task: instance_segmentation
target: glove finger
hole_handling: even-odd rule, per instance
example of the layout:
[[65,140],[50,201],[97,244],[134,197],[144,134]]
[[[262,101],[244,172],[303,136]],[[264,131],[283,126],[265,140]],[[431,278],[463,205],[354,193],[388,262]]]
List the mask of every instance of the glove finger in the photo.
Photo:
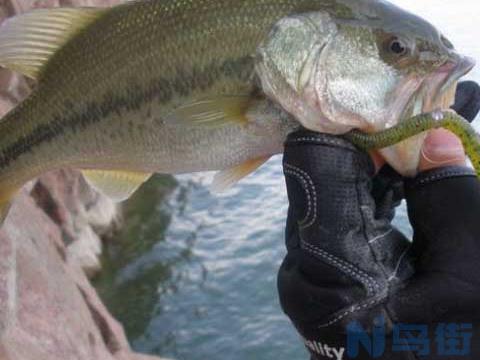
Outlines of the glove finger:
[[385,218],[392,221],[395,215],[395,210],[401,203],[404,198],[404,190],[403,177],[399,174],[389,165],[385,165],[375,177],[373,180],[372,195],[376,205],[376,219]]
[[477,310],[480,299],[480,278],[476,275],[480,270],[480,224],[478,217],[480,206],[480,184],[470,169],[463,167],[448,167],[423,173],[405,187],[409,216],[414,232],[414,239],[411,254],[415,260],[415,274],[410,280],[408,286],[393,299],[396,315],[406,321],[429,322],[440,322],[455,319],[469,322],[474,319],[479,320],[480,314]]
[[458,86],[454,104],[451,108],[454,110],[460,115],[466,119],[470,122],[473,122],[480,110],[480,86],[476,82],[470,81],[466,81],[464,82],[460,82]]

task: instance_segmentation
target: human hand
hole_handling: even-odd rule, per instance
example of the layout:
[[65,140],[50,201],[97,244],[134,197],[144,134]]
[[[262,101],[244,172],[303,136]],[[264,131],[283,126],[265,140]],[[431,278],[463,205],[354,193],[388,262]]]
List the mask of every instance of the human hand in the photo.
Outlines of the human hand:
[[[395,342],[394,329],[399,323],[420,324],[433,332],[441,323],[467,323],[477,328],[480,323],[480,279],[475,275],[480,269],[480,222],[477,218],[480,213],[480,184],[472,171],[464,166],[465,158],[456,138],[446,131],[435,131],[430,134],[425,144],[420,165],[421,175],[405,183],[405,192],[415,239],[412,243],[390,224],[392,197],[387,191],[381,196],[372,196],[372,185],[375,174],[375,166],[368,155],[357,150],[347,142],[332,136],[303,131],[290,136],[286,144],[284,167],[290,204],[286,235],[288,254],[280,270],[278,281],[281,305],[305,340],[313,359],[366,359],[373,358],[364,350],[356,357],[348,357],[348,328],[353,324],[359,324],[371,334],[382,318],[387,335],[385,348],[379,359],[410,359],[422,351],[395,352],[393,346]],[[463,359],[477,359],[480,354],[480,338],[473,339],[470,355]],[[466,103],[471,109],[480,103],[479,95]],[[436,359],[437,354],[432,349],[426,359]]]
[[[440,167],[449,166],[461,166],[466,164],[465,152],[459,139],[449,131],[442,129],[430,131],[424,144],[419,166],[419,171],[425,171]],[[466,81],[459,84],[456,96],[455,103],[452,108],[459,114],[466,119],[471,122],[473,121],[480,110],[480,87],[474,82]]]

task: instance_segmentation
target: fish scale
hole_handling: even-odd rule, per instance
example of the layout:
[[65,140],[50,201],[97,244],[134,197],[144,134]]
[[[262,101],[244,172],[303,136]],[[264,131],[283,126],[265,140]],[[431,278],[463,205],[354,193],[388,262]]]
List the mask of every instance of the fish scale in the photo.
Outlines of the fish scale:
[[[94,108],[103,108],[110,102],[113,106],[107,106],[110,111],[130,113],[138,110],[138,106],[128,106],[140,99],[146,103],[158,99],[162,106],[161,113],[166,114],[177,105],[197,96],[197,89],[204,97],[209,94],[250,93],[254,90],[253,75],[254,68],[253,55],[260,39],[267,33],[273,21],[305,3],[312,4],[316,1],[294,1],[285,2],[273,1],[255,2],[219,1],[146,1],[131,3],[116,7],[106,12],[57,52],[50,60],[40,74],[38,87],[33,95],[9,116],[22,119],[19,127],[4,132],[0,127],[0,134],[8,134],[8,138],[2,139],[2,145],[10,149],[3,158],[0,167],[5,168],[9,163],[37,146],[72,128],[82,128],[78,118],[97,118]],[[87,144],[111,148],[107,135],[105,141],[92,143],[87,136],[83,141]],[[254,11],[261,11],[263,22],[257,23],[252,21]],[[30,137],[26,139],[19,134],[36,132],[41,134],[38,138]],[[211,38],[207,43],[201,40],[206,32],[216,41],[212,43]],[[78,154],[81,164],[87,155],[83,152]],[[119,37],[114,43],[109,36],[113,33]],[[58,126],[63,130],[54,131]]]
[[[313,125],[332,116],[334,106],[344,105],[344,109],[359,110],[352,100],[382,109],[390,105],[397,111],[408,105],[384,103],[393,85],[400,86],[399,82],[416,70],[427,76],[433,65],[407,61],[397,62],[394,54],[384,54],[384,39],[390,39],[397,32],[427,44],[436,62],[452,57],[436,29],[423,20],[383,1],[367,0],[146,0],[128,2],[109,9],[43,9],[11,19],[0,27],[0,64],[38,80],[33,93],[0,121],[0,207],[4,217],[11,197],[25,182],[45,172],[63,167],[82,169],[90,183],[118,200],[123,200],[154,172],[177,173],[211,170],[223,171],[216,177],[216,184],[221,188],[233,183],[254,170],[273,154],[283,152],[283,139],[302,124],[315,130],[319,129],[304,121],[299,111],[313,110]],[[339,65],[348,53],[356,59],[348,67],[371,63],[383,69],[374,81],[389,81],[385,87],[370,83],[364,76],[365,89],[359,86],[357,73]],[[337,87],[339,100],[326,87],[322,93],[323,79],[333,75],[351,87]],[[294,56],[268,56],[269,40],[283,51],[299,50]],[[282,38],[281,20],[294,18],[298,27]],[[358,118],[361,114],[349,114],[348,119],[342,118],[346,111],[336,111],[334,118],[349,130],[348,120]],[[325,68],[317,67],[329,51],[336,51],[337,61]],[[361,38],[355,35],[360,28],[369,35]],[[285,83],[303,88],[284,90]],[[278,76],[282,71],[291,77],[286,81]],[[332,30],[331,34],[320,40],[319,34]],[[316,57],[310,59],[306,49],[313,50]],[[273,73],[273,78],[265,78],[265,70]],[[335,105],[323,103],[327,98]],[[412,67],[399,75],[407,65]],[[333,36],[342,31],[343,36]]]

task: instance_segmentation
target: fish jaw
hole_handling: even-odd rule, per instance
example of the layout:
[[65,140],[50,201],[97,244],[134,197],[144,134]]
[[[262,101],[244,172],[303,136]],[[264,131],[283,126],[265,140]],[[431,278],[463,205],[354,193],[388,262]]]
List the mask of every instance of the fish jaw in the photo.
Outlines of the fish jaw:
[[417,174],[421,151],[427,135],[427,133],[422,133],[413,137],[412,137],[390,147],[378,151],[390,166],[391,165],[400,175],[407,177],[413,177]]
[[[376,131],[383,130],[417,115],[430,112],[437,110],[448,110],[454,103],[457,85],[459,79],[472,70],[475,65],[475,60],[468,57],[457,56],[456,60],[447,62],[431,75],[424,79],[419,89],[410,96],[397,96],[397,100],[392,107],[391,112],[394,113],[403,108],[403,112],[397,117],[398,121],[393,121],[383,128],[377,128]],[[398,172],[404,176],[409,177],[415,176],[418,172],[418,167],[421,155],[423,144],[429,132],[424,132],[385,149],[381,149],[380,153],[391,166]],[[399,88],[404,91],[404,86]],[[404,98],[408,99],[407,104]],[[408,94],[407,90],[404,94]]]
[[[405,78],[403,82],[391,93],[387,102],[391,104],[387,109],[385,116],[385,121],[375,123],[371,129],[367,129],[368,132],[376,132],[384,130],[394,126],[398,124],[402,118],[407,119],[407,113],[406,109],[411,108],[410,114],[420,114],[423,110],[423,101],[419,101],[415,102],[416,97],[426,79],[413,75]],[[420,158],[420,152],[424,141],[426,137],[426,133],[421,133],[392,146],[384,149],[378,150],[384,159],[398,172],[404,176],[413,176],[416,174]]]

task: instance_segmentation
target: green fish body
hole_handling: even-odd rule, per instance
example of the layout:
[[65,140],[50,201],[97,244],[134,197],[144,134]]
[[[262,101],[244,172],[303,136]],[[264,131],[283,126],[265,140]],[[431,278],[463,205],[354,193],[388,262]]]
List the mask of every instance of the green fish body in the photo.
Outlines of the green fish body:
[[[288,131],[298,126],[289,120],[263,125],[245,118],[244,113],[255,101],[257,89],[254,74],[254,55],[257,47],[276,20],[293,12],[314,10],[322,4],[317,1],[227,1],[147,0],[130,2],[110,9],[58,9],[34,11],[30,19],[18,20],[7,29],[15,41],[15,27],[28,29],[39,24],[37,32],[23,40],[37,58],[32,61],[41,66],[31,65],[28,58],[19,65],[15,57],[9,57],[8,33],[0,43],[0,57],[5,65],[33,77],[38,81],[34,93],[4,118],[0,126],[0,180],[6,197],[25,182],[43,172],[63,167],[144,173],[146,179],[152,172],[171,173],[229,169],[253,159],[265,158],[282,151],[282,143]],[[174,111],[188,111],[189,107],[212,112],[197,102],[205,100],[226,107],[226,114],[215,115],[211,123],[227,121],[225,126],[183,126]],[[48,47],[58,45],[49,38],[50,30],[63,27],[70,34],[59,41],[59,48],[49,53]],[[79,21],[79,26],[64,25]]]
[[[357,126],[369,130],[383,130],[368,123],[368,117],[395,113],[392,125],[408,115],[416,115],[416,105],[421,98],[424,111],[438,102],[426,95],[433,93],[439,97],[471,66],[465,64],[459,69],[459,57],[436,29],[423,20],[383,1],[363,0],[146,0],[129,2],[109,9],[82,8],[38,10],[9,20],[0,27],[0,64],[37,80],[37,86],[31,95],[0,122],[0,205],[6,209],[13,194],[27,181],[47,171],[64,167],[81,168],[91,184],[118,200],[123,200],[153,173],[180,173],[211,170],[223,171],[216,181],[217,188],[223,188],[251,172],[274,154],[282,152],[284,138],[301,124],[313,130],[335,132],[329,127],[337,119],[343,133]],[[451,62],[454,75],[445,70]],[[377,109],[383,114],[373,114],[371,109]]]

